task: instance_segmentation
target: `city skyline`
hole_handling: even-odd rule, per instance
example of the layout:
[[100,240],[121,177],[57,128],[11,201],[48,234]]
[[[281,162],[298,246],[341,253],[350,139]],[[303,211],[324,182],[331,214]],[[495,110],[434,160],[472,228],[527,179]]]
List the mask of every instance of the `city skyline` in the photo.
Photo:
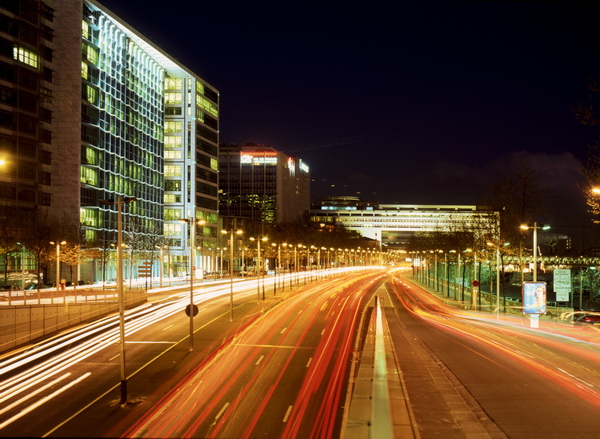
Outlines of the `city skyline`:
[[[592,21],[595,6],[549,2],[404,2],[395,6],[376,3],[367,11],[311,3],[301,8],[287,5],[243,5],[182,3],[187,12],[176,26],[165,23],[159,8],[141,7],[148,2],[108,0],[102,3],[203,75],[221,91],[221,142],[226,143],[258,142],[303,158],[311,167],[313,198],[328,195],[357,195],[382,202],[474,204],[480,201],[484,188],[516,158],[531,161],[551,202],[586,212],[578,185],[582,180],[577,168],[586,160],[587,146],[597,136],[597,129],[579,124],[570,109],[579,101],[587,102],[589,79],[600,71],[600,58],[594,44],[599,34]],[[195,46],[201,57],[186,49]]]

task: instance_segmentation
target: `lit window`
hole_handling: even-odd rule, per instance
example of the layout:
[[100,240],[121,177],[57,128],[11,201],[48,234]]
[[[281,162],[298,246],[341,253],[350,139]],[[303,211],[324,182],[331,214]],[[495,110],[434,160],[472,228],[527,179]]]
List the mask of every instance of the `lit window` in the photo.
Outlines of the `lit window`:
[[173,89],[178,90],[182,89],[182,79],[180,78],[165,78],[165,90],[168,90]]
[[197,100],[199,105],[202,109],[208,113],[214,115],[212,116],[218,117],[218,107],[203,97],[199,95],[197,95]]
[[165,133],[172,133],[181,132],[182,128],[182,122],[178,122],[169,121],[165,122]]
[[179,160],[183,158],[182,155],[182,151],[180,150],[165,150],[165,159],[170,160]]
[[165,136],[165,146],[167,147],[174,148],[181,147],[182,145],[182,138],[179,136]]
[[179,165],[165,165],[164,170],[164,175],[167,177],[180,177],[182,174],[181,166]]
[[168,104],[181,104],[182,102],[182,93],[172,92],[168,92],[170,93],[165,93],[165,103]]
[[87,168],[82,166],[81,169],[81,177],[80,181],[83,183],[93,186],[97,186],[98,182],[98,174],[96,169]]
[[182,224],[180,223],[165,223],[164,226],[164,235],[169,236],[174,236],[181,235],[182,228]]
[[89,75],[88,69],[88,65],[84,62],[82,62],[81,67],[81,75],[83,79],[88,79]]
[[28,50],[21,47],[15,46],[13,49],[13,58],[25,64],[38,69],[39,63],[39,56],[33,52]]
[[82,37],[88,40],[90,39],[89,36],[89,25],[87,22],[83,21],[82,22]]

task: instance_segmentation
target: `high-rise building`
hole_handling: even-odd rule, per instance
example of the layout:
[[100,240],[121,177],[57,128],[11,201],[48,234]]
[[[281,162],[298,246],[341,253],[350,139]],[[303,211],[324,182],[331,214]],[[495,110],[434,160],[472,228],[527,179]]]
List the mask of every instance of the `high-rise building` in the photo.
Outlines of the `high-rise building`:
[[219,155],[219,212],[221,217],[230,218],[241,218],[245,222],[252,224],[255,229],[257,225],[263,225],[300,220],[304,214],[307,214],[310,207],[310,174],[308,165],[300,159],[289,156],[271,147],[252,143],[247,143],[241,146],[235,145],[221,145]]
[[202,219],[205,223],[195,235],[205,243],[215,239],[217,231],[219,94],[217,90],[98,2],[90,0],[13,0],[0,4],[0,85],[11,107],[0,111],[0,151],[8,152],[10,179],[0,169],[0,199],[2,203],[35,210],[44,208],[53,216],[66,221],[81,221],[87,242],[104,247],[116,242],[117,218],[115,200],[126,197],[136,199],[123,208],[124,227],[146,250],[161,244],[165,235],[176,270],[186,271],[190,230],[183,220]]
[[36,0],[14,0],[0,2],[0,208],[20,218],[20,225],[36,209],[47,210],[52,207],[53,162],[56,145],[52,138],[53,124],[53,95],[55,66],[54,11],[47,3]]

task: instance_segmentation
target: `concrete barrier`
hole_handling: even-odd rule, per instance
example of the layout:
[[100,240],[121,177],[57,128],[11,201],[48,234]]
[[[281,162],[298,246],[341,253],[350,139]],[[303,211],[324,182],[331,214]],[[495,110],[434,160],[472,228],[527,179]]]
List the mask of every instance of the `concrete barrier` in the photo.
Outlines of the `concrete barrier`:
[[[84,322],[89,321],[114,312],[119,312],[118,300],[108,301],[79,303],[32,305],[2,306],[0,310],[0,353],[9,350]],[[125,307],[129,308],[146,302],[147,298],[146,292],[127,292],[125,296]]]

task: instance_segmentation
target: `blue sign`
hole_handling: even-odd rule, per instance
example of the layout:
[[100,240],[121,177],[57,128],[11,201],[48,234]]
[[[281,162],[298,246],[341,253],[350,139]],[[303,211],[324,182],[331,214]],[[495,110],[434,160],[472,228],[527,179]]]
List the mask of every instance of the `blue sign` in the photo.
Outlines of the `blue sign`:
[[527,314],[546,314],[546,282],[524,282],[522,286],[523,308],[523,312]]

